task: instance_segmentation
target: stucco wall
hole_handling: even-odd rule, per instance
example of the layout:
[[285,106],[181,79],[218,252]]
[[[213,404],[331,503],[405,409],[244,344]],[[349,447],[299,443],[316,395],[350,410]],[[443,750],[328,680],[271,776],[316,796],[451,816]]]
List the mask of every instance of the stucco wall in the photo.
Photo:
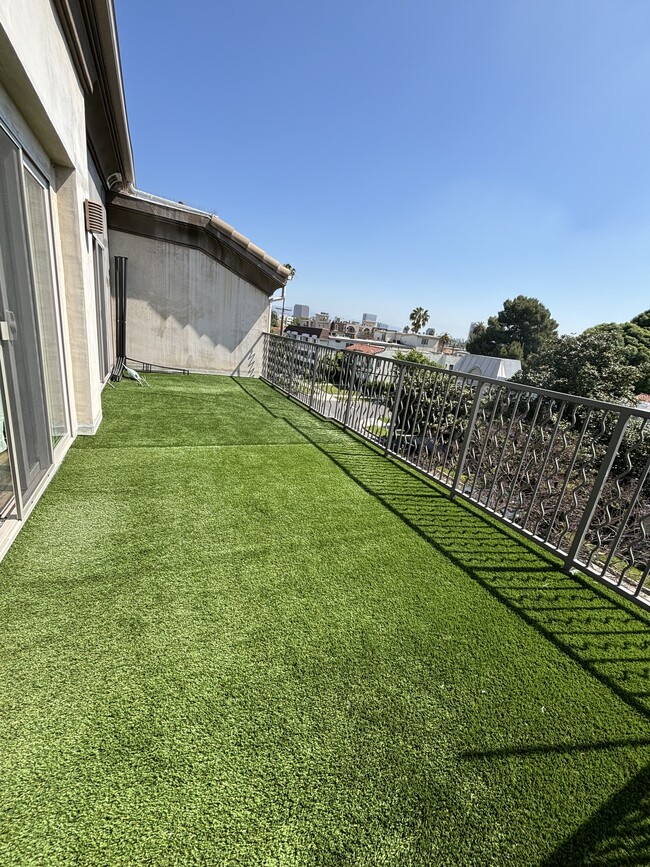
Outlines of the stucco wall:
[[261,335],[269,328],[269,300],[267,295],[201,251],[180,245],[110,230],[109,235],[111,256],[127,256],[127,352],[129,357],[149,363],[198,371],[231,375],[254,376],[261,372],[262,350]]
[[59,23],[50,0],[0,0],[0,116],[26,153],[50,180],[53,193],[54,238],[63,311],[66,318],[64,333],[69,342],[68,358],[72,376],[71,393],[73,432],[94,432],[101,419],[101,384],[99,380],[92,244],[84,228],[83,202],[94,186],[89,181],[86,135],[85,101]]

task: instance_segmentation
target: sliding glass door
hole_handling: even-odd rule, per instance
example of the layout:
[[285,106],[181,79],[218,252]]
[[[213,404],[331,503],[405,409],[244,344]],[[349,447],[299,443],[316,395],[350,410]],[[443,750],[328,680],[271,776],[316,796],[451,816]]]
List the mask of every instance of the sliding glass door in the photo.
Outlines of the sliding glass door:
[[11,421],[10,425],[3,424],[17,472],[14,482],[22,502],[27,501],[52,463],[52,446],[46,403],[45,381],[43,376],[44,362],[41,345],[34,276],[24,204],[22,159],[19,149],[4,131],[0,129],[0,343],[2,358],[4,394],[3,404]]
[[33,277],[44,371],[46,402],[49,420],[49,432],[53,450],[69,430],[67,395],[61,353],[60,318],[58,309],[50,229],[51,223],[47,190],[33,172],[24,168],[25,197]]

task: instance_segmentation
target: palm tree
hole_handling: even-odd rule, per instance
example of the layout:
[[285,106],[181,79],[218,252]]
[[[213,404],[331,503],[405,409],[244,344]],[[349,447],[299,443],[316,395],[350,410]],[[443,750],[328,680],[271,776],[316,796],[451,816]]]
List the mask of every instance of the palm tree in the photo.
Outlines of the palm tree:
[[439,344],[441,350],[445,348],[452,340],[451,336],[446,331],[444,333],[438,336],[438,340]]
[[426,325],[429,320],[429,311],[421,307],[416,307],[411,313],[409,318],[412,324],[412,332],[417,333]]

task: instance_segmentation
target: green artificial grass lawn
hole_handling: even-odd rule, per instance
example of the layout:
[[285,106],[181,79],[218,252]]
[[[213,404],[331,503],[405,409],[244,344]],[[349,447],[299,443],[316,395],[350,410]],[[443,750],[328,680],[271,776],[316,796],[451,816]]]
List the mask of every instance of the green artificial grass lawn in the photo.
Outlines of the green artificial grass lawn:
[[560,572],[554,559],[329,423],[321,421],[259,381],[204,377],[150,376],[146,389],[126,381],[104,393],[105,418],[97,436],[78,440],[0,568],[3,640],[0,676],[0,862],[4,864],[407,865],[642,865],[650,860],[650,617],[608,591]]

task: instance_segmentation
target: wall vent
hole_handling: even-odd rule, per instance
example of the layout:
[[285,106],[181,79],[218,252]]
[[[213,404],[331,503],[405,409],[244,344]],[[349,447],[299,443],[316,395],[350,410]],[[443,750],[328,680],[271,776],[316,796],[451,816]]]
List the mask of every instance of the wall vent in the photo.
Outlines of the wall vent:
[[88,200],[85,200],[84,204],[85,222],[86,231],[95,234],[104,235],[105,231],[104,218],[102,204]]

